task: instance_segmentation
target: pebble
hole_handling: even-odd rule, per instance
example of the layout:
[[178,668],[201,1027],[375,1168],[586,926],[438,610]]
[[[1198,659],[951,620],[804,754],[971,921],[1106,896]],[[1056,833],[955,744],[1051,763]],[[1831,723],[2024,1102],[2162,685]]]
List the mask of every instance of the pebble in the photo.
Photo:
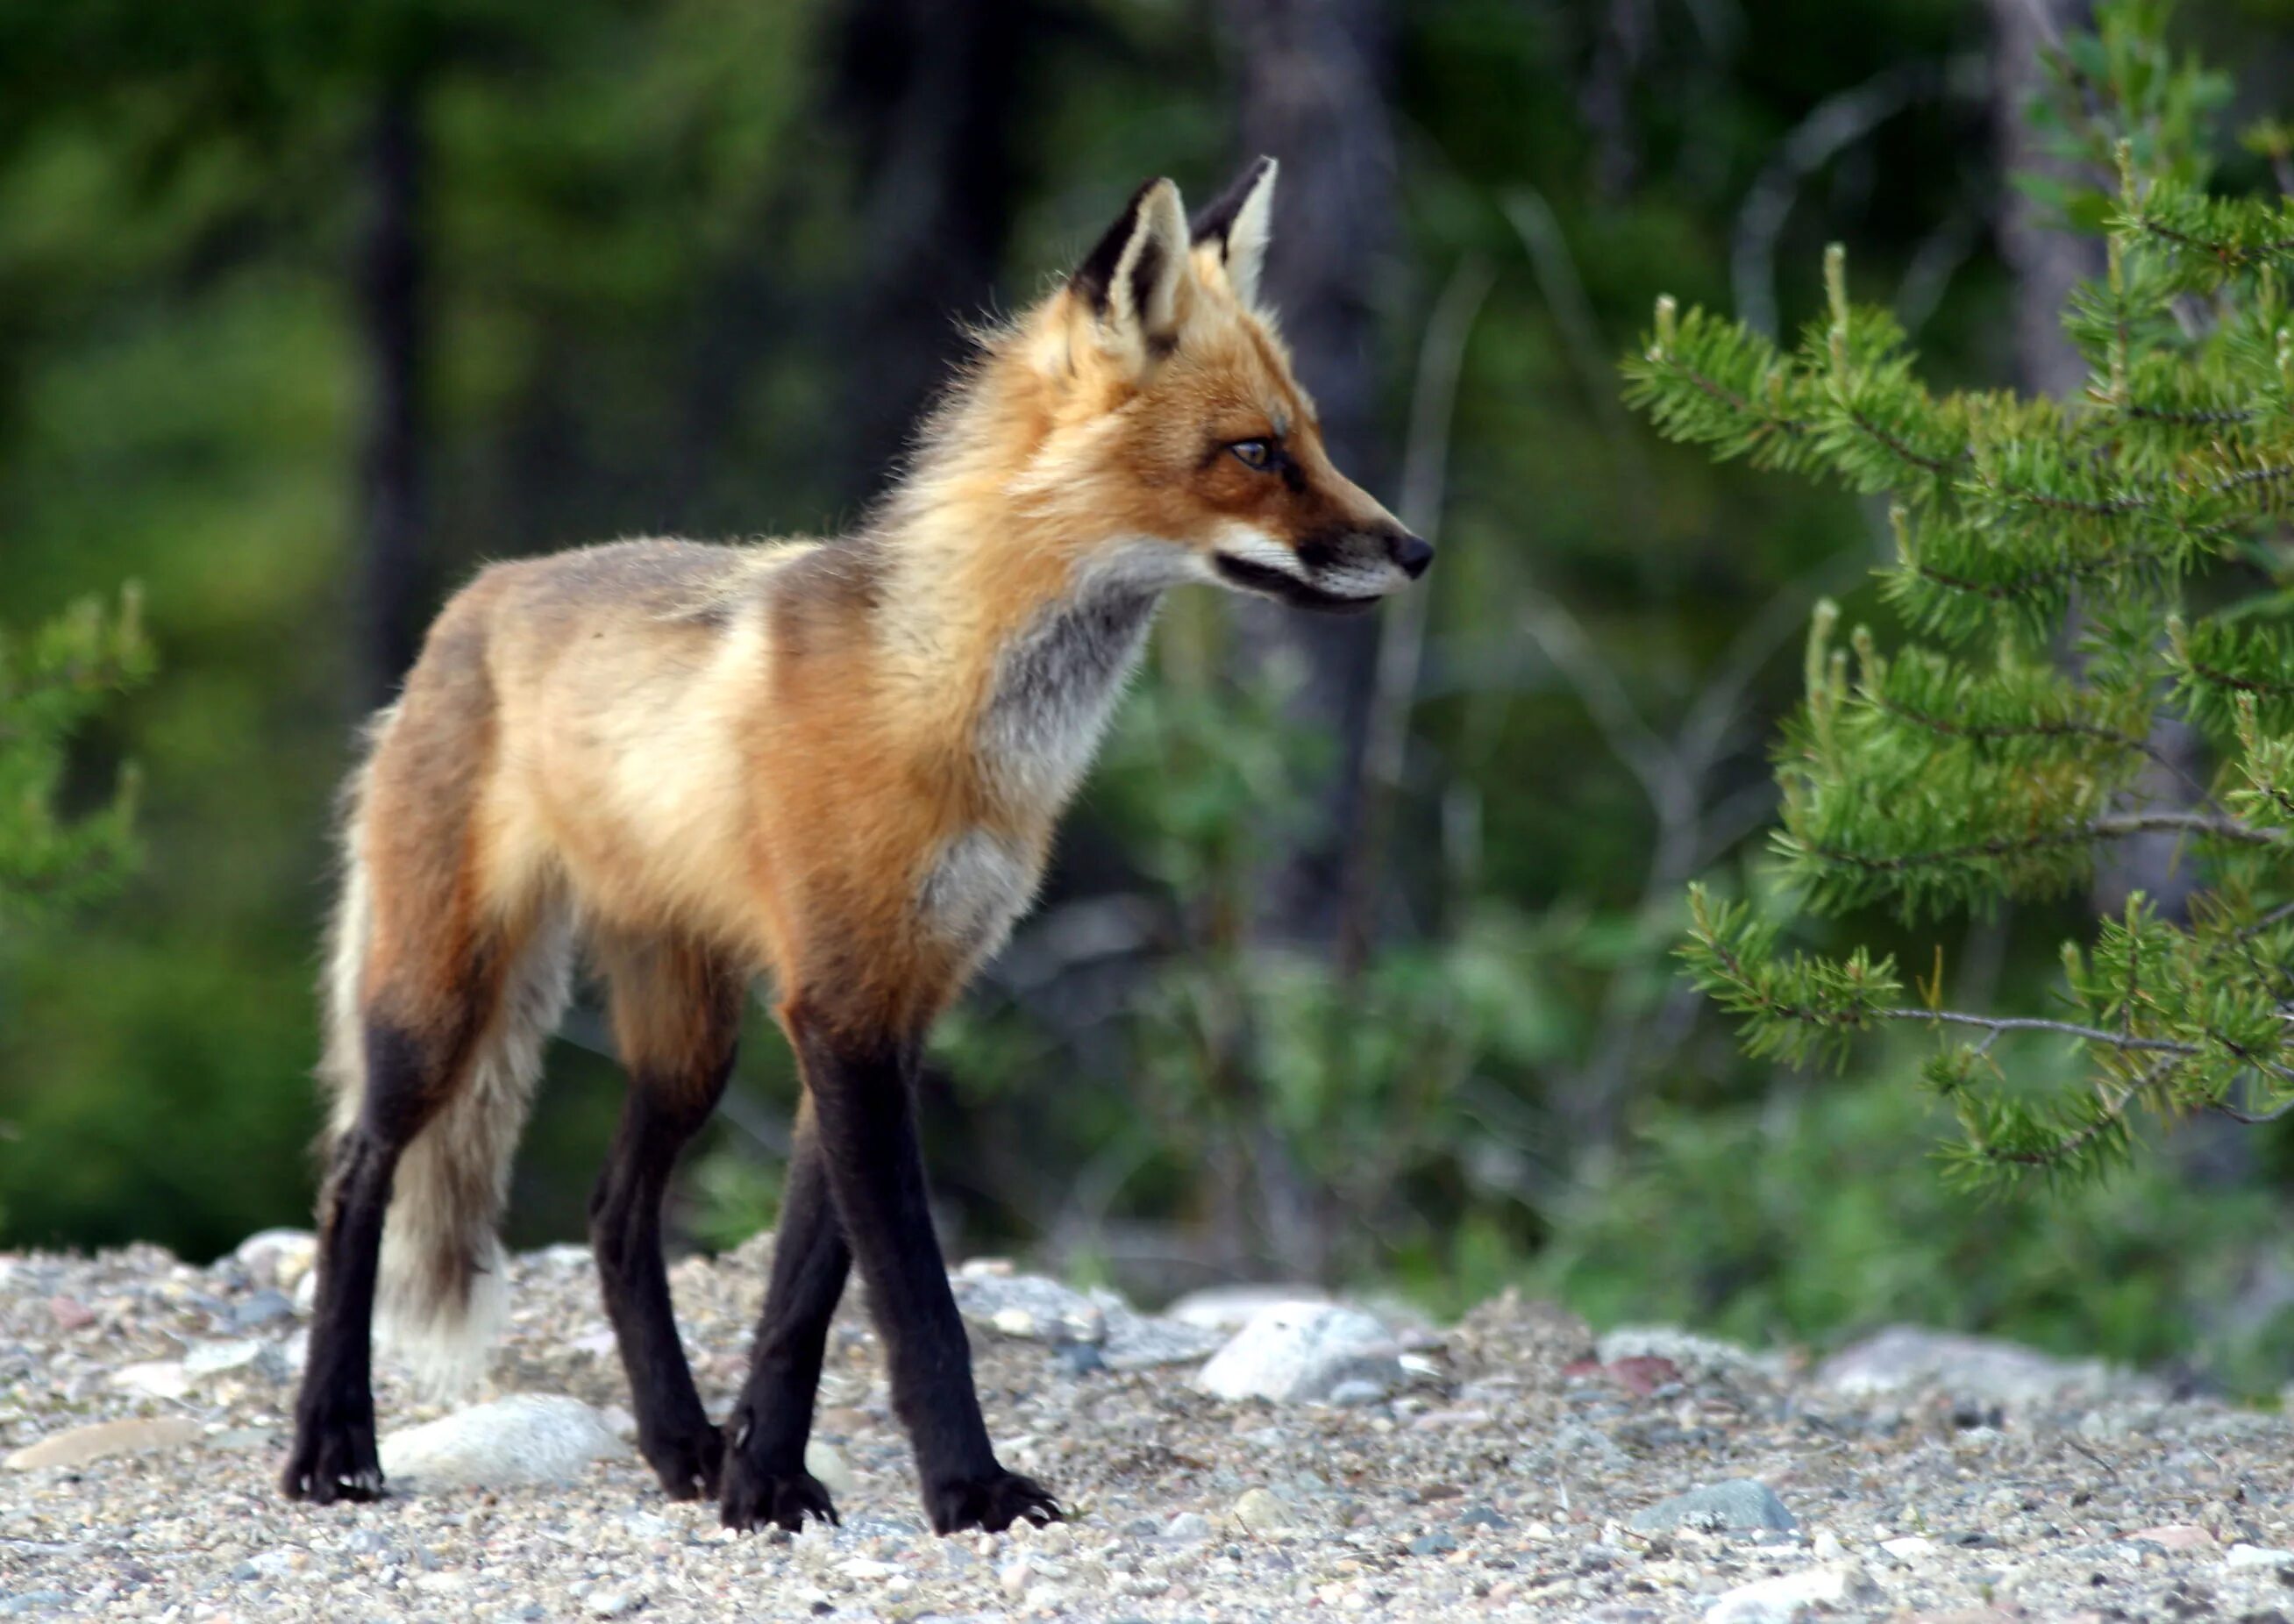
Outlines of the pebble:
[[2157,1383],[2114,1370],[2099,1360],[2070,1360],[1997,1339],[1900,1325],[1888,1328],[1834,1353],[1818,1367],[1814,1379],[1818,1386],[1846,1394],[1860,1396],[1921,1389],[1936,1390],[1960,1400],[2017,1407],[2073,1398],[2158,1393]]
[[1881,1599],[1880,1588],[1859,1566],[1851,1563],[1773,1577],[1729,1589],[1717,1597],[1704,1615],[1707,1624],[1786,1624],[1814,1608],[1870,1604]]
[[127,1365],[111,1373],[111,1384],[124,1390],[156,1399],[167,1400],[181,1399],[191,1391],[191,1380],[183,1360],[142,1361]]
[[1397,1345],[1380,1322],[1360,1311],[1329,1305],[1277,1303],[1260,1310],[1199,1372],[1196,1384],[1205,1393],[1231,1401],[1258,1397],[1280,1402],[1327,1400],[1343,1382],[1363,1382],[1390,1391],[1404,1379]]
[[1315,1306],[1326,1304],[1330,1299],[1325,1292],[1311,1285],[1268,1283],[1265,1284],[1232,1284],[1202,1288],[1185,1294],[1166,1307],[1161,1317],[1177,1323],[1232,1335],[1268,1307],[1295,1304]]
[[279,1289],[265,1287],[252,1294],[231,1308],[231,1322],[235,1329],[252,1329],[291,1319],[294,1311],[292,1300]]
[[1671,1498],[1633,1514],[1628,1525],[1637,1532],[1655,1533],[1687,1528],[1705,1531],[1745,1531],[1764,1530],[1789,1532],[1797,1527],[1796,1521],[1783,1502],[1768,1486],[1753,1480],[1736,1480],[1696,1489]]
[[251,1235],[236,1248],[232,1255],[258,1286],[290,1293],[310,1271],[316,1256],[317,1239],[310,1231],[288,1229],[270,1229]]
[[2231,1547],[2225,1559],[2225,1566],[2231,1568],[2294,1565],[2294,1550],[2281,1548],[2257,1547],[2240,1541]]
[[[1141,1313],[1097,1288],[1050,1297],[1080,1330],[1102,1315],[1103,1342],[1001,1336],[973,1320],[973,1352],[991,1434],[1007,1463],[1040,1476],[1078,1514],[1073,1523],[940,1540],[924,1531],[878,1344],[857,1291],[831,1331],[819,1407],[823,1449],[807,1465],[836,1495],[843,1526],[738,1536],[719,1527],[712,1506],[665,1500],[648,1466],[624,1449],[555,1481],[319,1508],[282,1500],[274,1483],[290,1426],[285,1390],[253,1377],[274,1350],[292,1368],[300,1328],[272,1303],[252,1327],[238,1315],[266,1287],[234,1258],[204,1271],[143,1248],[80,1258],[0,1255],[0,1448],[60,1463],[0,1492],[0,1611],[211,1620],[402,1618],[533,1624],[603,1618],[701,1624],[742,1604],[760,1616],[891,1620],[1302,1619],[1322,1613],[1420,1624],[1473,1618],[1581,1618],[1606,1624],[1876,1616],[1968,1624],[2103,1616],[2266,1618],[2286,1612],[2294,1506],[2272,1494],[2294,1451],[2294,1422],[2215,1401],[2086,1400],[1990,1425],[1992,1408],[1919,1382],[1871,1400],[1817,1386],[1808,1371],[1756,1352],[1714,1353],[1685,1333],[1607,1343],[1550,1305],[1501,1298],[1422,1345],[1429,1378],[1368,1406],[1230,1404],[1192,1389],[1192,1368],[1074,1377],[1071,1356],[1184,1335],[1207,1356],[1232,1337]],[[574,1346],[601,1331],[595,1271],[582,1248],[510,1259],[511,1319],[494,1366],[517,1390],[628,1405],[617,1360]],[[738,1392],[770,1240],[671,1270],[679,1327],[712,1414]],[[1770,1484],[1806,1527],[1627,1533],[1622,1523],[1666,1490],[1734,1480]],[[394,1442],[438,1414],[386,1365],[375,1397]],[[191,1391],[168,1401],[112,1382],[129,1365],[181,1364]],[[129,1427],[74,1465],[72,1432]],[[69,1330],[51,1305],[60,1296],[85,1306],[94,1321]],[[2109,1415],[2109,1438],[2070,1433],[2082,1411]],[[173,1441],[173,1456],[105,1455],[156,1438]],[[1005,1266],[974,1279],[1031,1279]]]
[[829,1443],[815,1439],[808,1441],[804,1452],[804,1469],[834,1497],[848,1496],[856,1490],[856,1479],[841,1453]]
[[276,1344],[260,1338],[202,1344],[188,1351],[182,1366],[188,1379],[195,1382],[213,1376],[244,1371],[269,1381],[284,1381],[289,1374],[284,1355]]
[[2158,1545],[2169,1551],[2188,1551],[2213,1547],[2217,1542],[2212,1533],[2203,1527],[2192,1524],[2161,1524],[2127,1534],[2122,1537],[2128,1541],[2148,1541]]
[[1237,1522],[1249,1531],[1262,1534],[1281,1531],[1289,1528],[1294,1520],[1292,1512],[1277,1495],[1264,1488],[1255,1488],[1243,1494],[1233,1506],[1232,1514]]
[[577,1400],[561,1395],[518,1394],[451,1414],[439,1420],[387,1435],[380,1442],[380,1459],[386,1479],[395,1490],[426,1490],[567,1483],[593,1461],[621,1458],[629,1452],[597,1410]]

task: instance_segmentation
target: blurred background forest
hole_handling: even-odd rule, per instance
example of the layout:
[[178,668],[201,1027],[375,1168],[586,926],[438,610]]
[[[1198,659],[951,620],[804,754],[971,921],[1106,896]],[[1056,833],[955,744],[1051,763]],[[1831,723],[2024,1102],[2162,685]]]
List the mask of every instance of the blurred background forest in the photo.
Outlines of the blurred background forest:
[[[1754,864],[1775,799],[1766,757],[1818,595],[1885,625],[1867,582],[1885,523],[1862,505],[1665,446],[1620,406],[1616,366],[1664,290],[1787,331],[1818,305],[1821,244],[1845,240],[1862,296],[1893,304],[1940,386],[2079,386],[2054,316],[2100,250],[2049,231],[2017,187],[2037,45],[2080,14],[2075,0],[399,0],[347,8],[297,0],[0,0],[0,628],[20,633],[77,599],[140,581],[159,670],[84,735],[66,800],[100,805],[125,760],[141,769],[141,867],[100,906],[0,920],[0,1245],[92,1246],[147,1238],[200,1257],[310,1209],[315,946],[329,894],[329,807],[362,714],[391,692],[431,612],[480,561],[634,533],[723,536],[834,529],[861,510],[974,316],[1026,302],[1078,255],[1143,176],[1169,173],[1200,202],[1255,151],[1283,160],[1269,281],[1343,464],[1444,548],[1426,587],[1371,621],[1319,622],[1200,593],[1174,603],[1038,910],[940,1037],[927,1084],[927,1143],[953,1251],[1020,1251],[1153,1299],[1220,1278],[1303,1278],[1401,1292],[1449,1312],[1512,1282],[1559,1294],[1598,1321],[1658,1319],[1816,1343],[1894,1318],[1989,1329],[2262,1391],[2294,1376],[2293,1133],[2179,1131],[2102,1188],[1978,1199],[1941,1183],[1912,1033],[1834,1077],[1754,1064],[1675,973],[1686,881]],[[687,1245],[720,1245],[770,1221],[794,1079],[761,1006],[725,1113],[687,1170],[674,1215]],[[589,1006],[558,1044],[517,1175],[513,1242],[575,1238],[622,1092]],[[2076,908],[1958,922],[1940,940],[1958,990],[1993,1003],[2045,978]],[[2294,77],[2294,0],[2211,0],[2178,26],[2257,102]],[[1855,922],[1924,966],[1938,934]],[[2265,158],[2229,154],[2226,181],[2273,185]]]

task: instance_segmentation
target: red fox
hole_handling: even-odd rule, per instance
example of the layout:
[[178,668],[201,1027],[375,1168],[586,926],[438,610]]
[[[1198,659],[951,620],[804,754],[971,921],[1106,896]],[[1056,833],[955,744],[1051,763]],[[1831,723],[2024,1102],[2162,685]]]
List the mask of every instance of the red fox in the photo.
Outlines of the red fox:
[[[1433,550],[1333,467],[1259,293],[1276,166],[1262,158],[1191,223],[1169,180],[1151,181],[1059,288],[992,335],[922,428],[910,469],[856,534],[738,548],[636,540],[488,567],[443,608],[345,795],[343,889],[332,928],[322,1076],[332,1093],[315,1317],[283,1490],[321,1503],[381,1493],[370,1375],[370,1321],[448,1366],[481,1362],[501,1295],[497,1222],[545,1039],[562,1013],[577,946],[600,972],[630,1092],[590,1214],[604,1299],[630,1384],[641,1452],[671,1497],[714,1496],[735,1530],[837,1516],[803,1461],[828,1327],[854,1259],[865,1277],[931,1527],[942,1534],[1062,1514],[1044,1487],[997,1464],[973,1387],[968,1346],[930,1220],[910,1090],[924,1033],[1029,905],[1060,813],[1078,785],[1167,588],[1210,581],[1316,610],[1363,610],[1424,572]],[[661,1204],[674,1162],[726,1087],[748,983],[768,975],[804,1083],[770,1279],[745,1384],[721,1430],[704,1415],[672,1319],[660,1239]]]

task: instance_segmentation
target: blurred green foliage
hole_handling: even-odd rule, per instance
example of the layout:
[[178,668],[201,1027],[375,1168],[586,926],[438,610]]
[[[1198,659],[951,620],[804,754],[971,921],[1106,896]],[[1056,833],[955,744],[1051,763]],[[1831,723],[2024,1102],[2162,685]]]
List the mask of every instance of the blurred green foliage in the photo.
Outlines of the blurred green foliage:
[[[935,1183],[962,1248],[1033,1247],[1151,1295],[1263,1259],[1272,1226],[1320,1225],[1332,1275],[1388,1276],[1450,1307],[1503,1284],[1581,1223],[1581,1153],[1614,1141],[1631,1168],[1653,1153],[1636,1124],[1737,1120],[1774,1083],[1684,995],[1668,962],[1687,878],[1734,857],[1773,804],[1764,742],[1798,688],[1796,631],[1821,590],[1872,619],[1873,525],[1850,498],[1757,479],[1652,440],[1618,404],[1610,361],[1660,291],[1729,303],[1735,260],[1785,309],[1811,302],[1820,242],[1842,235],[1946,382],[2000,382],[2009,280],[1984,243],[1999,191],[1985,99],[1942,70],[1984,53],[1984,12],[1965,0],[1665,4],[1631,38],[1598,0],[1434,0],[1397,7],[1391,93],[1404,215],[1376,280],[1388,442],[1400,451],[1428,321],[1462,264],[1493,269],[1459,377],[1424,646],[1378,881],[1378,950],[1347,977],[1255,940],[1242,900],[1291,827],[1294,774],[1330,743],[1285,730],[1280,670],[1257,677],[1223,605],[1203,594],[1171,605],[1147,676],[1070,825],[1043,906],[937,1045],[924,1097]],[[314,950],[329,889],[328,812],[360,709],[356,446],[370,405],[356,269],[374,101],[412,75],[425,115],[428,480],[421,596],[434,604],[482,559],[648,531],[715,536],[826,529],[847,521],[891,450],[857,427],[882,378],[856,366],[893,194],[850,102],[849,4],[490,0],[361,8],[37,4],[0,0],[0,595],[18,624],[140,578],[167,675],[105,716],[87,758],[139,760],[146,863],[113,906],[22,930],[0,956],[0,1244],[164,1242],[197,1255],[308,1213]],[[1032,297],[1150,173],[1204,196],[1237,159],[1228,40],[1207,0],[1032,4],[1003,119],[1011,152],[995,302]],[[619,1099],[591,1011],[555,1049],[513,1199],[513,1242],[574,1237]],[[784,1047],[761,1014],[727,1109],[679,1198],[685,1234],[726,1240],[769,1217],[793,1087]],[[1777,156],[1820,104],[1913,63],[1934,86],[1802,171]],[[2054,923],[2035,910],[1979,937],[2004,983],[2047,973]],[[2277,51],[2278,0],[2240,0],[2205,22],[2250,56]],[[1574,1272],[1589,1301],[1671,1301],[1653,1267],[1611,1249],[1614,1293]],[[1745,255],[1745,199],[1764,183],[1788,205]],[[1981,1312],[2013,1330],[2037,1298],[2010,1284]],[[1907,1125],[1903,1178],[1929,1177]]]
[[[1688,1323],[1758,1345],[1831,1342],[1846,1331],[1901,1321],[2008,1334],[2066,1354],[2194,1368],[2241,1393],[2274,1394],[2294,1360],[2294,1290],[2254,1242],[2281,1222],[2282,1202],[2264,1188],[2217,1185],[2173,1157],[2171,1141],[2117,1178],[2063,1187],[2044,1200],[2018,1190],[1973,1199],[1948,1184],[1929,1147],[1952,1129],[1951,1114],[1923,1089],[1909,1046],[1852,1079],[1820,1079],[1720,1110],[1653,1109],[1617,1156],[1602,1158],[1562,1206],[1532,1278],[1598,1323]],[[2016,1055],[2018,1071],[2038,1071],[2060,1086],[2076,1074],[2076,1062],[2034,1049]]]

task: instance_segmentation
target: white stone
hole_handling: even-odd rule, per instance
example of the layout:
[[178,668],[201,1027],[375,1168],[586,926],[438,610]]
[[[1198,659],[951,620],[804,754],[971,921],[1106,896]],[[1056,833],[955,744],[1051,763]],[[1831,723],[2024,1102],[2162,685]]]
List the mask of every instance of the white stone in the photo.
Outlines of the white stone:
[[188,1377],[195,1381],[226,1373],[244,1371],[269,1381],[283,1381],[289,1374],[285,1357],[274,1344],[264,1339],[253,1338],[242,1340],[200,1344],[189,1350],[182,1364]]
[[451,1414],[444,1418],[394,1433],[380,1442],[380,1458],[385,1474],[394,1489],[431,1490],[460,1488],[569,1483],[591,1461],[624,1457],[628,1451],[597,1409],[564,1395],[518,1394]]
[[291,1229],[266,1229],[248,1237],[234,1250],[233,1256],[259,1284],[290,1292],[311,1270],[316,1257],[317,1238],[309,1231]]
[[1184,1295],[1163,1310],[1160,1317],[1184,1325],[1231,1333],[1240,1330],[1265,1308],[1283,1304],[1325,1305],[1330,1300],[1327,1294],[1313,1285],[1278,1283],[1213,1286]]
[[834,1496],[850,1495],[856,1486],[856,1481],[850,1469],[839,1452],[830,1445],[817,1440],[808,1441],[804,1454],[804,1469]]
[[2232,1568],[2274,1566],[2294,1563],[2294,1550],[2258,1547],[2241,1541],[2233,1545],[2225,1556],[2224,1565]]
[[1932,1541],[1918,1536],[1907,1536],[1883,1541],[1880,1548],[1896,1560],[1908,1564],[1934,1555],[1940,1547]]
[[183,1360],[155,1360],[129,1364],[113,1372],[110,1378],[113,1386],[158,1399],[171,1400],[184,1397],[191,1389],[191,1377]]
[[1226,1400],[1261,1398],[1285,1402],[1325,1400],[1344,1382],[1370,1382],[1391,1390],[1404,1379],[1397,1345],[1379,1321],[1358,1311],[1329,1304],[1275,1303],[1259,1311],[1231,1341],[1209,1360],[1195,1379],[1200,1390]]
[[1865,1605],[1879,1598],[1879,1588],[1861,1568],[1851,1563],[1831,1567],[1815,1568],[1757,1581],[1725,1591],[1712,1603],[1705,1613],[1706,1624],[1788,1624],[1816,1606]]
[[1818,1384],[1851,1396],[1934,1389],[1963,1400],[2013,1405],[2078,1397],[2128,1396],[2156,1392],[2157,1384],[2112,1368],[2099,1360],[2070,1360],[2007,1341],[1899,1325],[1886,1328],[1832,1355],[1819,1365],[1814,1376]]

